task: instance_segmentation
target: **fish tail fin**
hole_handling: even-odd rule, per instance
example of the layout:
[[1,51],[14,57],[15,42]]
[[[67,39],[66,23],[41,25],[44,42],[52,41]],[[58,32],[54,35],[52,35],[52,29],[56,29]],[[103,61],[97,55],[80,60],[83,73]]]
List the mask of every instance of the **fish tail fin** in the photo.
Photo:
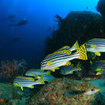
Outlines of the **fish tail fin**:
[[83,60],[87,60],[88,59],[87,56],[87,51],[84,43],[83,46],[82,44],[78,50],[77,48],[77,53],[79,53],[80,54],[78,58],[79,59]]

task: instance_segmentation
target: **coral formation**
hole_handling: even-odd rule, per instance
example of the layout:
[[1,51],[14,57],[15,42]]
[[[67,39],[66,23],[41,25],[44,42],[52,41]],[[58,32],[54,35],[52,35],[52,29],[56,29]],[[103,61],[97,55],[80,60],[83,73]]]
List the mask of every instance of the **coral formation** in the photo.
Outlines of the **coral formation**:
[[103,38],[105,38],[104,33],[104,29],[102,17],[98,14],[92,12],[86,11],[73,11],[71,12],[63,19],[62,20],[60,16],[60,20],[57,22],[60,22],[59,27],[59,29],[53,32],[52,36],[47,38],[46,41],[46,45],[45,54],[47,54],[51,53],[60,48],[63,46],[67,45],[72,46],[75,42],[77,39],[81,45],[82,44],[86,42],[88,40],[95,37],[100,38],[98,37]]
[[25,105],[26,100],[30,97],[29,96],[25,96],[24,93],[25,92],[23,92],[18,88],[14,87],[12,84],[0,83],[0,105]]
[[17,75],[21,74],[22,75],[25,71],[26,67],[26,63],[25,60],[17,61],[18,60],[15,60],[11,61],[3,61],[1,62],[0,73],[0,78],[3,78],[1,79],[0,80],[4,81],[2,80],[9,81],[10,81],[14,79]]
[[[45,87],[41,89],[40,92],[39,92],[28,100],[32,100],[27,102],[27,105],[93,105],[92,103],[96,103],[96,99],[95,102],[93,102],[94,98],[98,95],[101,97],[102,97],[100,93],[97,93],[92,95],[88,95],[88,96],[84,94],[84,91],[86,91],[90,89],[94,89],[94,87],[90,84],[88,82],[85,78],[81,80],[75,80],[71,78],[62,78],[58,79],[56,78],[53,82],[44,86]],[[104,100],[101,100],[99,97],[98,101],[104,102]],[[94,78],[88,78],[91,80],[97,79],[93,77]],[[74,94],[72,90],[76,90],[77,92],[75,93]],[[68,94],[67,93],[68,92],[69,92]],[[66,95],[65,93],[66,92]],[[69,97],[68,95],[69,94]]]
[[98,4],[97,5],[97,11],[99,11],[104,18],[105,16],[105,0],[99,0]]

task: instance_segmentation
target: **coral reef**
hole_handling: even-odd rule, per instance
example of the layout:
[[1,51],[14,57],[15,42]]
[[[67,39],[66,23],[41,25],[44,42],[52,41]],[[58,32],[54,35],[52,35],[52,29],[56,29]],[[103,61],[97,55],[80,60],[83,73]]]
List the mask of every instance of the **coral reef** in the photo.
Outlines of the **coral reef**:
[[7,83],[3,84],[5,83],[0,83],[0,105],[25,105],[26,100],[30,97],[29,96],[25,96],[24,93],[25,92],[23,92],[18,88],[15,87],[11,84],[5,84]]
[[99,0],[99,1],[96,8],[97,8],[97,12],[98,10],[104,18],[105,16],[105,0]]
[[[93,101],[97,96],[98,94],[98,97],[102,97],[103,96],[99,93],[98,93],[91,95],[86,95],[85,96],[84,91],[86,91],[90,89],[94,89],[94,87],[90,84],[88,82],[87,78],[85,78],[81,80],[76,80],[72,78],[68,77],[70,78],[58,78],[57,80],[57,78],[51,83],[46,85],[35,95],[29,99],[31,101],[27,101],[27,105],[93,105],[93,103],[98,103],[96,101],[95,99],[95,102]],[[99,98],[97,101],[101,101],[101,103],[104,103],[104,99],[103,101],[102,98]],[[97,79],[93,77],[88,79],[92,80]],[[72,90],[76,90],[76,91],[74,94]],[[66,91],[66,95],[65,93]],[[68,91],[68,95],[67,93]]]
[[21,74],[21,75],[25,72],[26,68],[26,64],[25,60],[17,61],[18,60],[15,60],[11,61],[3,61],[1,62],[0,73],[0,81],[4,82],[3,81],[3,80],[8,81],[10,81],[14,79],[17,75]]
[[105,38],[104,33],[105,33],[104,28],[102,16],[101,16],[98,14],[92,12],[86,11],[73,11],[71,12],[63,19],[57,15],[57,19],[61,18],[60,19],[58,22],[60,23],[59,26],[58,30],[54,31],[51,37],[48,37],[46,40],[46,44],[45,55],[51,53],[60,48],[63,46],[67,45],[72,46],[75,42],[77,39],[81,45],[82,44],[86,42],[88,40],[92,38],[96,38],[94,37],[100,38],[98,37],[103,38]]

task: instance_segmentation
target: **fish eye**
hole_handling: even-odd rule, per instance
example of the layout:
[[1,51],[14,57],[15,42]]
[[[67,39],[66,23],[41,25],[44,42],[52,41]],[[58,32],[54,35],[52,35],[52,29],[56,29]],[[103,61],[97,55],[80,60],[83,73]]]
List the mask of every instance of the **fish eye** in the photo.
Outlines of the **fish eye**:
[[94,91],[94,89],[91,89],[91,91]]

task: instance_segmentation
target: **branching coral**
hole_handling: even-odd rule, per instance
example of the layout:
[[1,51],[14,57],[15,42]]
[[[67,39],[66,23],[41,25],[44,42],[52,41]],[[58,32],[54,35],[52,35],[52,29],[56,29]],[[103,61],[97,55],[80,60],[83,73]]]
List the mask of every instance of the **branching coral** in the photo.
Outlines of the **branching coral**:
[[23,60],[19,61],[15,60],[11,61],[2,61],[1,64],[0,73],[0,77],[3,79],[10,80],[14,79],[17,75],[22,74],[25,72],[26,66],[26,62]]

